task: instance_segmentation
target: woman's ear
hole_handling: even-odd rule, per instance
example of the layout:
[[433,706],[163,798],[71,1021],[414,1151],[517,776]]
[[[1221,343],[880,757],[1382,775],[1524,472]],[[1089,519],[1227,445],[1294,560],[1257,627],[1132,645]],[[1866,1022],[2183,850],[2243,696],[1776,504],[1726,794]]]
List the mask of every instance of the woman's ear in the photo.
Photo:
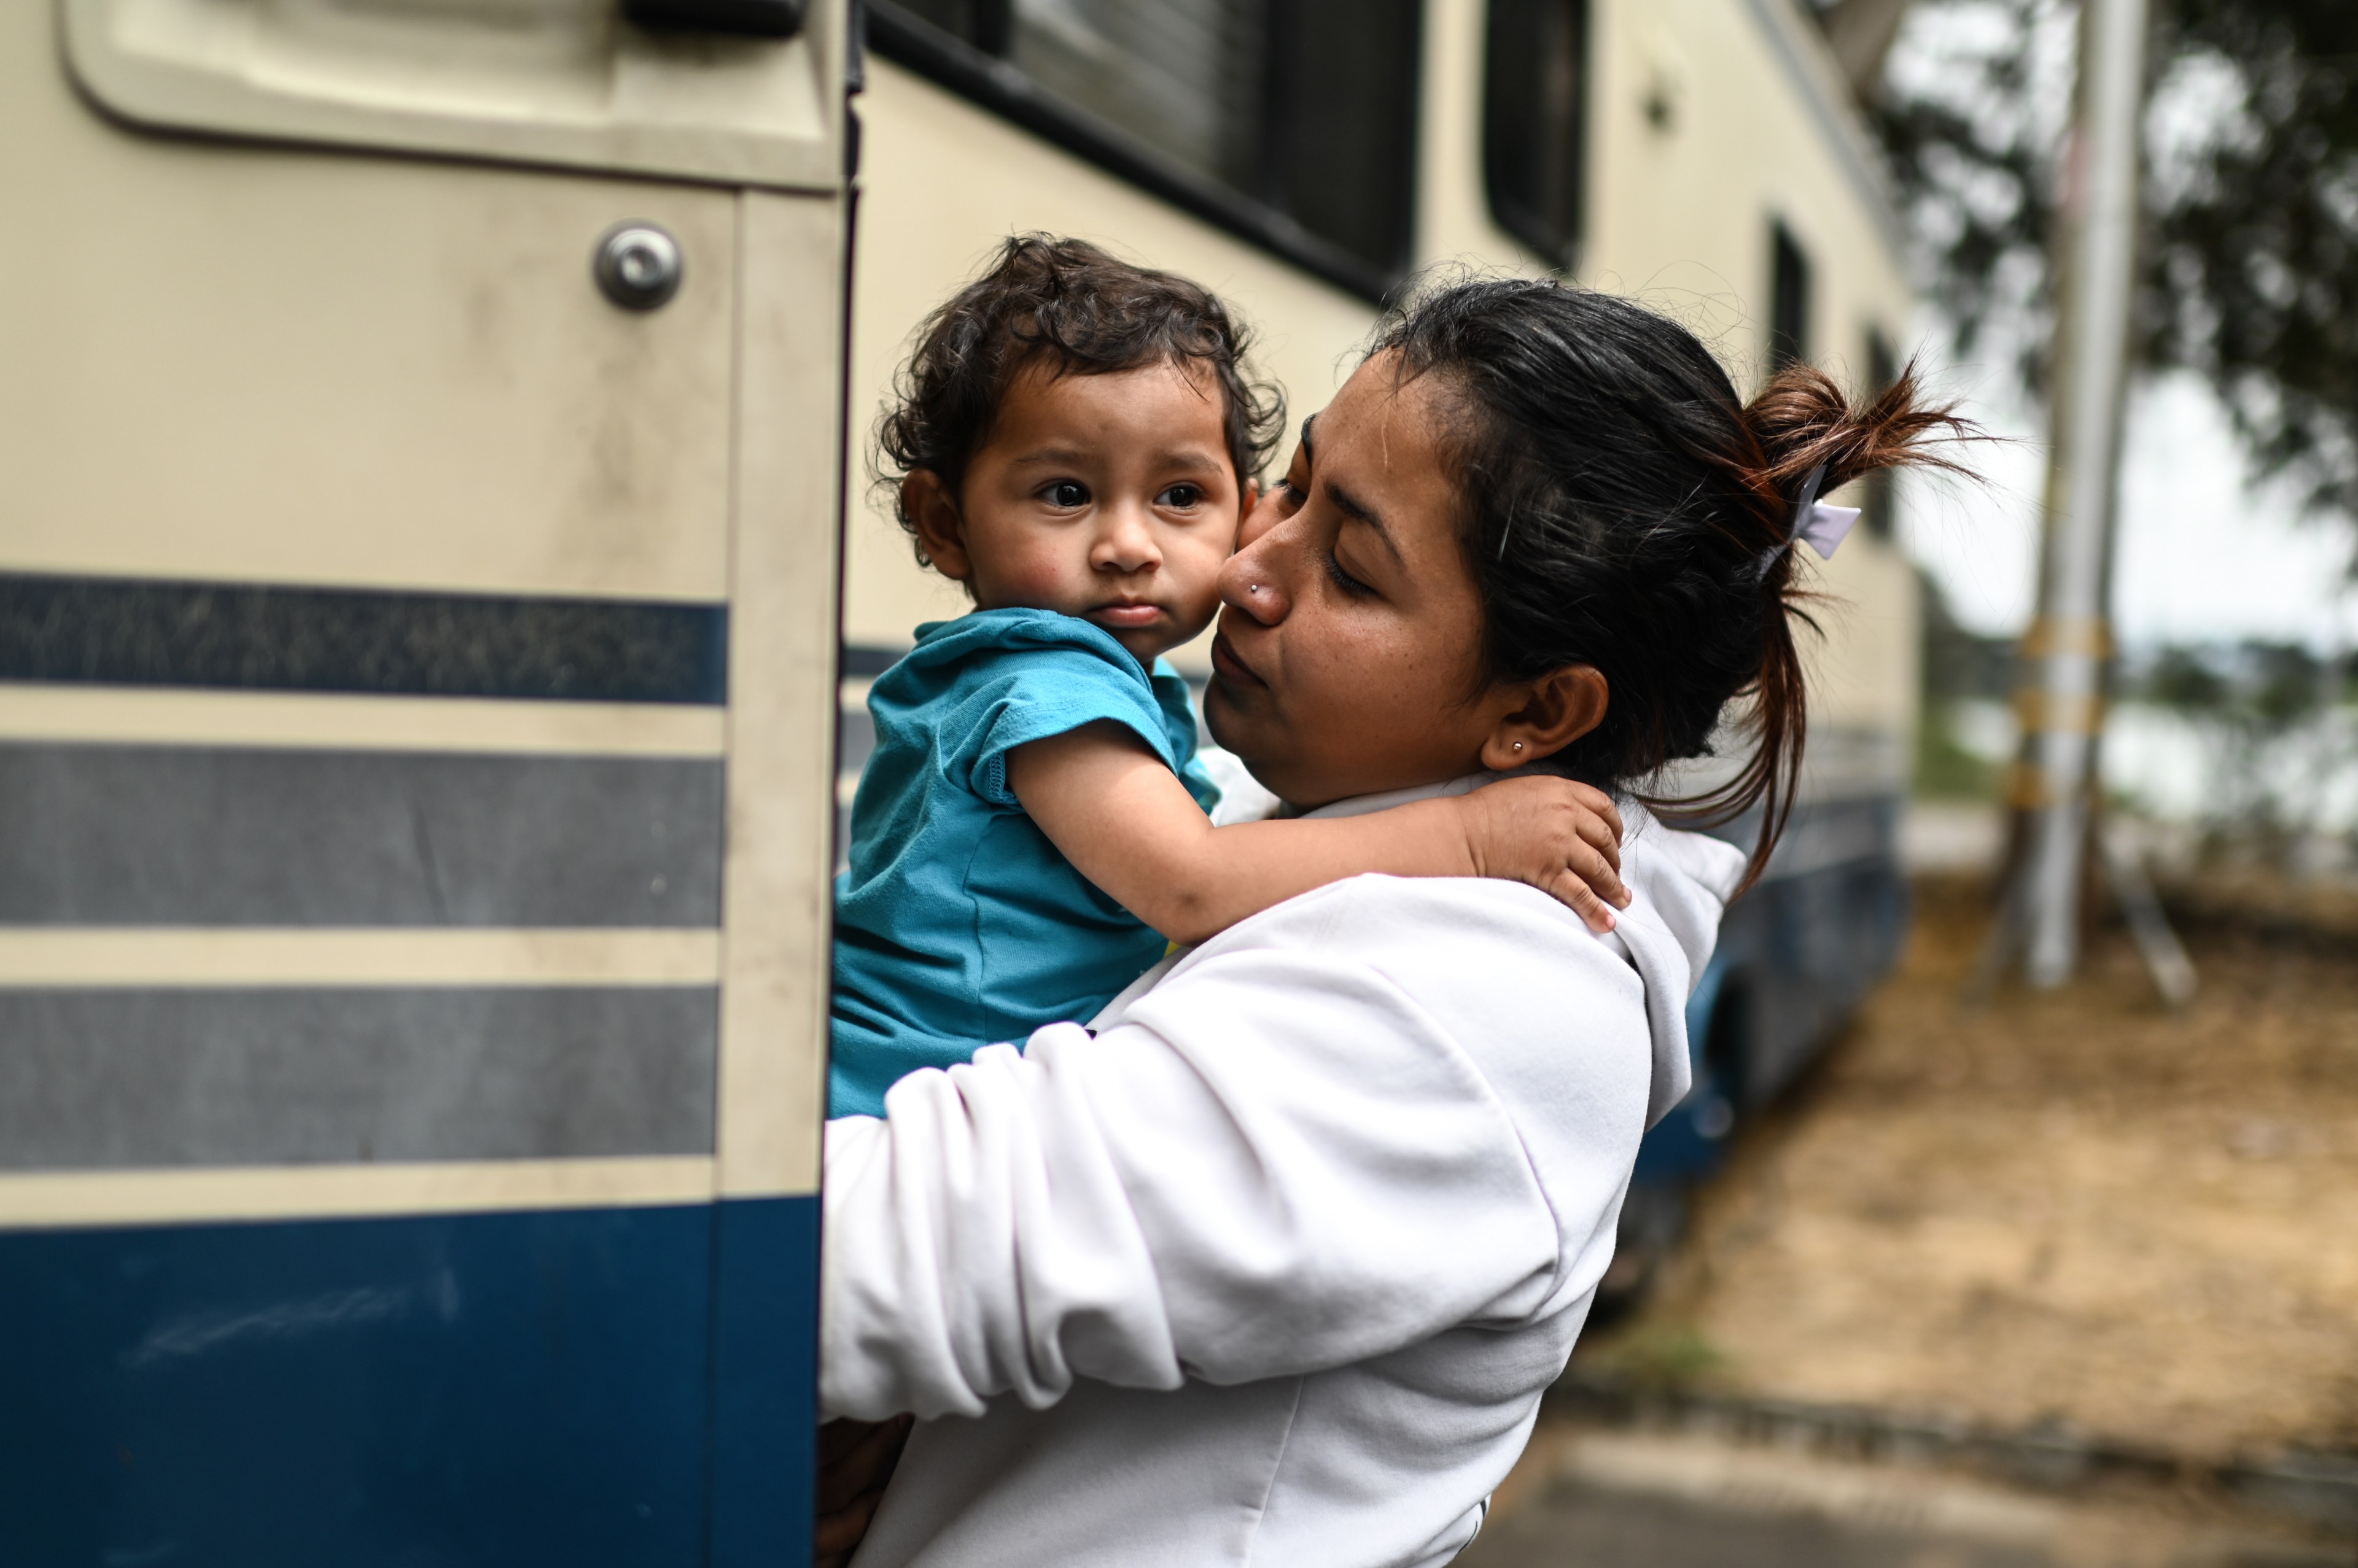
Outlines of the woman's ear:
[[1520,703],[1499,719],[1484,743],[1480,758],[1485,767],[1495,771],[1508,771],[1550,757],[1600,725],[1609,707],[1609,686],[1604,675],[1592,665],[1577,664],[1561,667],[1525,687]]
[[963,522],[955,497],[936,471],[917,468],[904,476],[900,489],[903,513],[913,523],[919,545],[935,568],[950,580],[964,582],[971,576],[971,563],[963,539]]

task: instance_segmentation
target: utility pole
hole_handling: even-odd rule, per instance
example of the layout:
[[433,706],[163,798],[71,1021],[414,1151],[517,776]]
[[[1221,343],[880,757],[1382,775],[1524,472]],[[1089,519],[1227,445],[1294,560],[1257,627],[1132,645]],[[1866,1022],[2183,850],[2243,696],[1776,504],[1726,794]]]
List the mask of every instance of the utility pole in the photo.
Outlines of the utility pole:
[[2024,639],[2016,703],[2024,736],[2014,795],[2028,816],[2002,941],[2020,940],[2028,980],[2042,989],[2064,985],[2077,967],[2080,904],[2111,639],[2106,617],[2115,481],[2120,445],[2139,197],[2139,153],[2148,0],[2083,0],[2078,114],[2065,193],[2061,290],[2039,613]]

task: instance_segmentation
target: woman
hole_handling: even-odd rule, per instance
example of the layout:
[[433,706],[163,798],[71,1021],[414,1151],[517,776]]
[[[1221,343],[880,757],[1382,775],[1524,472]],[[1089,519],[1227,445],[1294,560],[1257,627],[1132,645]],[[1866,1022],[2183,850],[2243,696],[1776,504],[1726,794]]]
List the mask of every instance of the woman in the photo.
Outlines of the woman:
[[[1747,868],[1734,849],[1662,827],[1632,804],[1622,872],[1636,902],[1605,937],[1542,893],[1511,882],[1359,877],[1281,905],[1157,968],[1084,1030],[1067,1023],[895,1086],[884,1119],[845,1119],[827,1130],[821,1398],[829,1415],[921,1418],[858,1559],[863,1568],[906,1563],[1440,1564],[1469,1541],[1569,1353],[1605,1268],[1639,1136],[1689,1086],[1682,1004]],[[1791,633],[1794,545],[1817,493],[1899,460],[1943,417],[1915,409],[1908,382],[1857,413],[1815,372],[1789,370],[1747,407],[1692,334],[1631,303],[1543,283],[1498,281],[1444,289],[1394,317],[1249,522],[1227,570],[1206,717],[1215,737],[1294,810],[1355,813],[1541,764],[1625,793],[1676,759],[1702,753],[1727,701],[1749,691],[1758,742],[1744,771],[1707,804],[1727,814],[1765,807],[1755,872],[1788,806],[1802,743],[1804,687]]]

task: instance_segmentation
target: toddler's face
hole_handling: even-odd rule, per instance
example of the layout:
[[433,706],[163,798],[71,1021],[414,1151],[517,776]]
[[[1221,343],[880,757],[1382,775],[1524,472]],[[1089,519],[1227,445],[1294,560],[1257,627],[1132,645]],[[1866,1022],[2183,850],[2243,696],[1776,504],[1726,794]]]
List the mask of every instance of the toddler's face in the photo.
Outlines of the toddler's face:
[[929,557],[945,575],[967,584],[979,608],[1044,608],[1090,621],[1145,663],[1200,633],[1218,607],[1217,573],[1233,547],[1244,503],[1227,449],[1218,384],[1168,363],[1118,373],[1053,375],[1038,366],[1024,371],[1011,387],[986,443],[969,462],[960,496],[952,498],[928,470],[909,475],[903,492]]

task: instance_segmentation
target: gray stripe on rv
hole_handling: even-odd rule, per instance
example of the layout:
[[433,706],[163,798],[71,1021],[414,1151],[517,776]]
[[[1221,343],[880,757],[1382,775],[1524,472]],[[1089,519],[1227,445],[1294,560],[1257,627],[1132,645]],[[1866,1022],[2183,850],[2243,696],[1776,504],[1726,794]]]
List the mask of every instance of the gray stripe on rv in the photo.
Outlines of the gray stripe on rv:
[[697,1154],[713,1151],[718,991],[711,988],[0,991],[0,1168],[15,1170]]
[[710,927],[719,925],[723,766],[718,759],[532,756],[38,743],[0,744],[0,925],[71,925]]

